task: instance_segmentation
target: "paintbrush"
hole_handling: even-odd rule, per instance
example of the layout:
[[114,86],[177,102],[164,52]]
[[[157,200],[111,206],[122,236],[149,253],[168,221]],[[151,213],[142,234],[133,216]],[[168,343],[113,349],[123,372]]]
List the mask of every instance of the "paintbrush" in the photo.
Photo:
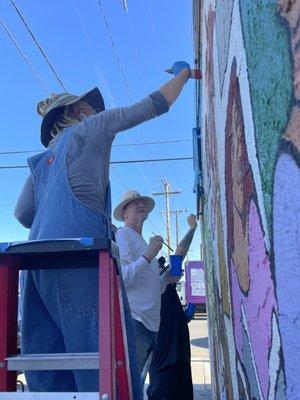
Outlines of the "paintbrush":
[[[173,252],[175,251],[163,240],[163,244],[167,247]],[[156,236],[156,235],[153,231],[152,234]]]

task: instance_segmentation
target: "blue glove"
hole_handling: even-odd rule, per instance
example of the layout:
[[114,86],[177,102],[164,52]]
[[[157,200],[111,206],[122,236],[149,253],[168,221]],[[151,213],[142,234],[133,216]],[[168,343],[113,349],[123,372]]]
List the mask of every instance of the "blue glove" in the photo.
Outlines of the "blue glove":
[[196,305],[191,303],[188,303],[188,305],[185,311],[185,315],[187,320],[187,322],[189,322],[193,319],[195,311]]
[[176,76],[184,69],[189,69],[190,71],[190,66],[187,62],[183,61],[178,61],[174,63],[171,69],[174,75]]

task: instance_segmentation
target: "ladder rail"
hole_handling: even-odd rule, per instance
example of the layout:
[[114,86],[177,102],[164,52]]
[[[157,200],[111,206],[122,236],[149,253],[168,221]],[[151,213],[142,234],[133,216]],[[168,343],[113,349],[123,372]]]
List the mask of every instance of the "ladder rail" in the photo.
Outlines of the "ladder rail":
[[17,314],[18,292],[18,275],[19,271],[18,264],[18,260],[10,256],[5,256],[0,258],[0,266],[1,270],[0,277],[0,352],[0,391],[4,388],[8,391],[16,391],[16,384],[17,376],[16,371],[7,371],[7,363],[5,360],[9,354],[17,354]]
[[[18,253],[14,254],[15,250],[5,253],[0,247],[0,399],[49,399],[57,398],[54,393],[24,393],[16,392],[17,370],[26,370],[30,366],[30,370],[69,369],[99,369],[99,393],[59,393],[59,399],[76,399],[80,400],[99,399],[116,400],[116,386],[120,398],[132,400],[132,389],[129,364],[126,329],[123,310],[122,289],[117,265],[118,261],[115,244],[111,242],[107,248],[102,242],[98,249],[94,246],[90,254],[98,253],[99,283],[99,353],[47,354],[24,355],[10,356],[17,353],[17,327],[18,281],[19,269],[32,269],[31,253],[35,258],[38,252],[40,257],[46,256],[46,252],[36,251],[33,243],[26,244],[26,255],[20,255],[20,249],[17,249]],[[44,268],[53,268],[53,263],[42,267]],[[71,243],[72,247],[67,249],[70,254],[75,244]],[[49,253],[49,246],[45,241],[46,249]],[[60,246],[60,256],[64,256]],[[33,245],[33,250],[27,248]],[[76,243],[78,239],[71,239]],[[73,264],[66,267],[73,268]],[[80,243],[80,247],[86,244]],[[58,245],[62,246],[60,240]]]

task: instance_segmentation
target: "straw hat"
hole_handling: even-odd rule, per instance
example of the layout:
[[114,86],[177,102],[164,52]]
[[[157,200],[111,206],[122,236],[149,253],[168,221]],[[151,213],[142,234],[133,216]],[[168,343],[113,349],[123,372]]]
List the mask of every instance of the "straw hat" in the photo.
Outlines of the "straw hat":
[[84,94],[80,96],[73,95],[66,93],[55,95],[53,95],[45,100],[41,101],[37,106],[37,110],[38,114],[42,116],[43,120],[41,126],[41,141],[44,146],[47,147],[52,137],[50,133],[58,113],[65,107],[73,104],[80,100],[87,102],[91,106],[98,112],[103,111],[105,108],[104,102],[101,94],[98,88],[96,86],[95,88]]
[[138,199],[139,200],[144,200],[146,205],[147,211],[149,213],[152,211],[155,205],[155,202],[151,197],[143,196],[137,191],[136,190],[132,190],[127,192],[122,196],[122,197],[121,201],[116,207],[113,213],[114,218],[119,221],[124,221],[124,218],[122,213],[125,206],[126,206],[131,202]]

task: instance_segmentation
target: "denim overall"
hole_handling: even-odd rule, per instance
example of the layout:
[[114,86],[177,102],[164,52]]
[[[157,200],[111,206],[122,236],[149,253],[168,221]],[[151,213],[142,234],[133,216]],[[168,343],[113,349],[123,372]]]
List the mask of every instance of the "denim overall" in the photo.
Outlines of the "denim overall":
[[[61,269],[52,270],[40,270],[24,271],[21,278],[22,302],[22,353],[54,353],[97,352],[99,348],[98,343],[99,316],[98,309],[98,269]],[[81,203],[72,192],[67,175],[66,156],[72,131],[69,127],[55,145],[41,154],[31,157],[28,161],[34,181],[34,187],[35,215],[28,240],[86,237],[105,238],[110,237],[110,216],[111,206],[109,185],[107,191],[107,216]],[[99,390],[98,370],[76,370],[72,371],[25,371],[27,383],[30,391],[71,391],[90,392]],[[131,315],[126,295],[123,287],[123,298],[129,350],[134,399],[141,399],[141,394],[136,359],[136,354]]]

